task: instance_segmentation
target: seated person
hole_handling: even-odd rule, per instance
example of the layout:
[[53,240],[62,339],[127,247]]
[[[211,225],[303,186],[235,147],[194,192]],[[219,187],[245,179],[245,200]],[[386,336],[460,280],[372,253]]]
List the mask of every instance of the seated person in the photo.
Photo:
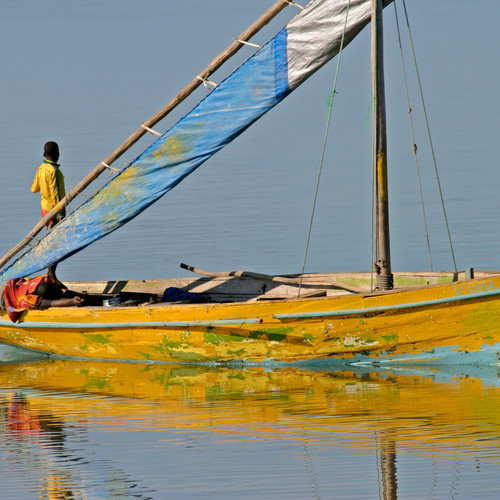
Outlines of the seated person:
[[78,306],[83,305],[84,299],[74,293],[62,288],[54,279],[47,275],[43,275],[32,278],[18,278],[12,279],[0,285],[0,309],[6,310],[9,317],[13,322],[17,321],[25,310],[34,309],[45,309],[51,307],[61,307]]

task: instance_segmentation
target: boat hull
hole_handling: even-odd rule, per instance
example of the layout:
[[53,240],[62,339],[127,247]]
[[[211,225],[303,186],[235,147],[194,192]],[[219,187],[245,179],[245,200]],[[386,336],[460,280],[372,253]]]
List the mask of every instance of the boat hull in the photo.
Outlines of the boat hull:
[[288,362],[324,359],[342,363],[418,362],[441,363],[498,363],[500,347],[500,275],[487,275],[479,279],[373,294],[352,294],[328,297],[224,303],[188,304],[168,303],[129,307],[103,307],[57,308],[27,311],[18,323],[12,323],[5,313],[0,320],[0,342],[56,356],[117,360],[168,362]]

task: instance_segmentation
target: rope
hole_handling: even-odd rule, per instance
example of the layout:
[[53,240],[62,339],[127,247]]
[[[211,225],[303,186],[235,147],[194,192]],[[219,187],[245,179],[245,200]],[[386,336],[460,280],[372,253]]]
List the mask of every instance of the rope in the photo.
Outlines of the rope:
[[202,82],[205,88],[210,90],[210,89],[209,85],[216,89],[217,85],[217,84],[207,79],[205,79],[199,75],[198,74],[196,78]]
[[[375,281],[374,272],[375,272],[373,264],[375,260],[375,211],[376,195],[375,188],[376,190],[375,174],[376,172],[374,158],[375,154],[374,145],[372,145],[372,172],[371,195],[371,232],[370,236],[371,240],[370,255],[370,261],[367,268],[371,269],[370,276],[370,289],[372,293],[375,289],[374,282]],[[372,112],[371,110],[375,103],[373,97],[368,106],[368,112],[365,125],[365,131],[368,121],[369,117]]]
[[334,97],[336,93],[336,88],[338,76],[346,29],[350,5],[350,0],[349,0],[346,10],[346,14],[337,63],[333,87],[328,97],[327,102],[328,111],[325,132],[318,173],[310,220],[307,237],[301,273],[301,277],[298,289],[298,299],[300,295],[303,278],[312,228],[319,188],[320,181],[323,165],[329,128],[330,124]]
[[415,137],[412,116],[412,107],[410,104],[407,80],[406,71],[403,53],[400,29],[399,21],[396,3],[394,1],[394,7],[398,38],[404,83],[405,87],[406,98],[409,117],[411,138],[412,142],[412,152],[415,158],[416,171],[420,196],[426,239],[430,266],[430,270],[433,271],[432,257],[425,209],[420,173],[417,151],[417,146],[415,142]]
[[154,130],[149,127],[148,127],[143,123],[141,123],[141,127],[152,134],[157,136],[160,137],[162,136],[162,134]]
[[284,2],[288,4],[296,7],[300,9],[300,10],[304,10],[304,7],[301,5],[294,2],[290,0],[283,0]]
[[100,163],[106,168],[110,170],[109,176],[110,174],[110,177],[113,173],[117,173],[121,172],[121,170],[110,166],[103,161]]
[[443,197],[437,166],[430,129],[429,123],[424,100],[422,87],[418,69],[411,31],[407,12],[405,0],[402,0],[405,14],[409,37],[415,68],[420,94],[425,120],[434,167],[436,177],[442,206],[451,254],[455,272],[457,272],[457,268],[450,231]]
[[254,43],[248,42],[247,41],[235,38],[232,39],[243,45],[251,46],[252,47],[259,48],[260,50],[261,46],[259,45]]

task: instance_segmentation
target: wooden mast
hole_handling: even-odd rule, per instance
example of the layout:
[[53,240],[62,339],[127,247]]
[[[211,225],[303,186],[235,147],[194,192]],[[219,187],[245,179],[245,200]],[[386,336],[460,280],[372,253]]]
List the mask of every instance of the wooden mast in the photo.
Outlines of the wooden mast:
[[397,500],[397,478],[396,455],[396,443],[387,436],[382,436],[380,456],[380,461],[381,481],[383,489],[383,500]]
[[236,53],[243,46],[243,42],[247,41],[266,25],[280,12],[290,4],[286,0],[279,0],[271,7],[249,27],[226,49],[215,58],[208,66],[168,103],[160,110],[143,123],[127,140],[89,173],[80,183],[70,190],[62,200],[48,213],[40,221],[21,242],[4,255],[0,260],[0,268],[30,243],[39,232],[68,204],[114,162],[136,143],[141,137],[147,133],[147,128],[151,128],[160,121],[197,88],[226,61]]
[[393,277],[391,269],[390,254],[388,199],[387,158],[386,119],[383,60],[383,0],[371,0],[372,10],[372,79],[374,108],[373,129],[375,185],[376,249],[376,260],[374,264],[376,271],[376,288],[383,290],[393,289]]

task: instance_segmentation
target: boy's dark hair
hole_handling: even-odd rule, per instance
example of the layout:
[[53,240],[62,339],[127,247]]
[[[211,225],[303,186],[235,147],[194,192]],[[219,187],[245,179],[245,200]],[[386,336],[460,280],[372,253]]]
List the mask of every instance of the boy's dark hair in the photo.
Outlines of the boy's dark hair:
[[58,158],[59,156],[59,148],[57,143],[53,141],[50,141],[44,144],[44,157],[54,158]]
[[51,282],[41,282],[37,287],[35,293],[39,296],[44,299],[51,300],[55,300],[59,299],[62,295],[62,291],[60,287],[56,284]]

